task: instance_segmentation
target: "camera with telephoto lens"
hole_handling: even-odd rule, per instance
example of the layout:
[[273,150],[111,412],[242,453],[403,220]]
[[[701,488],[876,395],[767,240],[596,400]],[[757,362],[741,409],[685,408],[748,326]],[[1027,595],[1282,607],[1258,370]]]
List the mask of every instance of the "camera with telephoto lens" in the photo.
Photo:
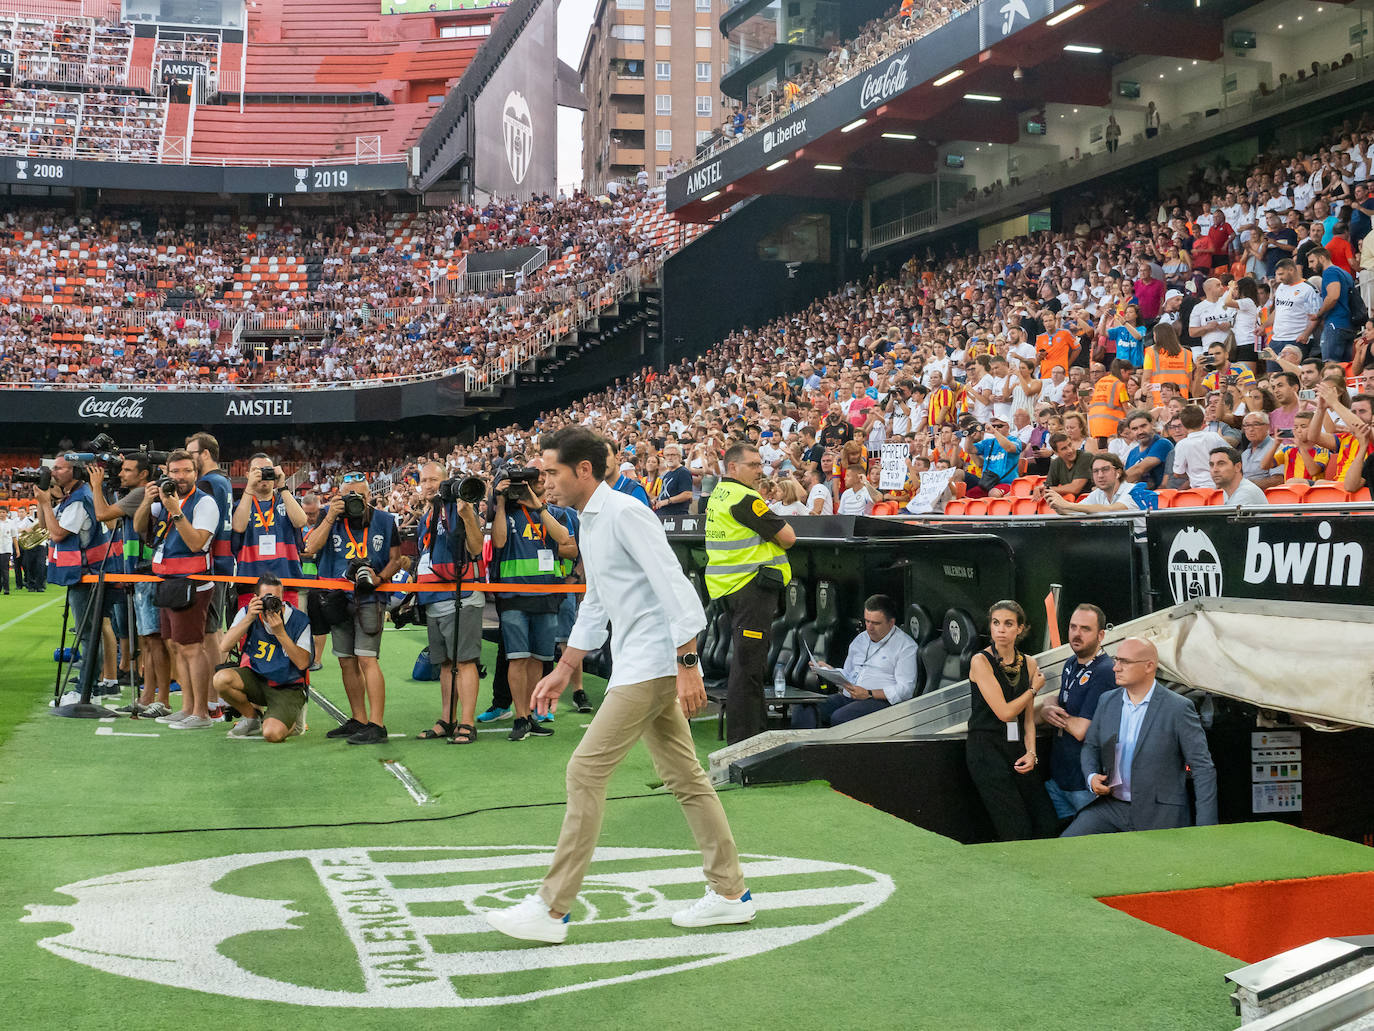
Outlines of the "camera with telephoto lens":
[[35,485],[41,491],[48,491],[52,484],[52,475],[51,468],[47,466],[22,468],[12,467],[11,478],[14,483],[27,483]]
[[532,494],[532,486],[538,479],[541,474],[539,470],[526,467],[511,467],[501,472],[496,488],[496,493],[509,497],[513,495]]
[[262,597],[262,611],[263,615],[268,615],[279,614],[283,611],[284,605],[283,599],[276,595],[269,594]]
[[349,562],[345,572],[345,578],[354,584],[355,595],[360,598],[366,598],[374,593],[380,584],[380,580],[375,569],[365,561],[360,559],[354,559]]
[[456,477],[443,481],[439,485],[437,496],[442,503],[449,504],[461,500],[471,505],[477,505],[486,494],[486,484],[480,477],[468,476],[466,477]]

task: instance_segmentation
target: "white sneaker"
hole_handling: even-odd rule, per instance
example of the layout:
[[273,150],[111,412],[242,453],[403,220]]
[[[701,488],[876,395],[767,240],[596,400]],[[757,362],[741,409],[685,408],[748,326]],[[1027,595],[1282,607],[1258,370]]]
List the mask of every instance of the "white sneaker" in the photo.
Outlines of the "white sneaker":
[[214,726],[216,721],[205,717],[190,715],[185,718],[168,724],[169,729],[206,729]]
[[672,923],[679,927],[699,927],[728,924],[740,924],[752,922],[756,914],[751,895],[747,890],[738,900],[727,900],[708,887],[703,897],[687,908],[672,915]]
[[230,738],[239,739],[262,736],[262,720],[257,717],[245,717],[238,720],[225,736]]
[[56,703],[50,702],[50,707],[57,706],[59,707],[79,703],[81,699],[81,693],[78,691],[66,691]]
[[560,944],[567,939],[569,914],[558,920],[549,915],[549,907],[538,894],[532,894],[513,907],[485,913],[485,919],[492,928],[510,937],[521,940]]
[[180,710],[174,713],[170,713],[156,718],[156,722],[168,725],[181,722],[183,720],[190,717],[191,714],[189,710]]

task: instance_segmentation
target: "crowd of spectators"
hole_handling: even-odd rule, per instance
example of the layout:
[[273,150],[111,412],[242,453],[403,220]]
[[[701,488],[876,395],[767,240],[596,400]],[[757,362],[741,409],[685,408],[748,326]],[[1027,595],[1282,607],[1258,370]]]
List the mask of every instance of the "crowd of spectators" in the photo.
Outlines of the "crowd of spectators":
[[880,16],[864,24],[852,40],[839,41],[827,36],[814,41],[831,48],[824,57],[806,59],[796,74],[743,105],[737,105],[721,128],[719,139],[729,144],[750,135],[871,68],[976,5],[977,0],[902,0]]
[[[510,355],[531,334],[601,287],[611,276],[661,249],[662,202],[659,192],[624,190],[616,193],[451,206],[411,218],[378,211],[345,218],[308,215],[248,221],[118,212],[75,216],[46,210],[7,212],[0,247],[0,375],[7,382],[236,385],[245,382],[305,384],[429,374]],[[472,291],[446,277],[467,253],[545,247],[548,260],[528,277],[512,274],[493,287]],[[235,318],[276,316],[289,331],[256,348],[236,350],[227,336]],[[312,270],[281,284],[271,274],[247,283],[249,270],[266,264]]]
[[131,26],[98,18],[70,17],[60,19],[28,13],[6,13],[0,16],[0,47],[14,53],[19,66],[18,77],[38,81],[122,85],[126,82],[133,37]]
[[43,87],[16,88],[0,87],[0,152],[38,158],[47,157],[60,158],[83,157],[93,160],[156,161],[160,149],[165,108],[161,100],[132,93],[111,93],[102,88],[86,92],[54,90]]
[[[1067,229],[999,243],[979,254],[909,260],[890,279],[875,275],[768,324],[733,334],[701,358],[618,382],[529,426],[506,426],[457,451],[456,469],[483,474],[534,455],[536,434],[570,424],[590,425],[616,443],[623,476],[657,499],[665,444],[679,443],[698,499],[711,492],[725,448],[742,439],[756,443],[764,460],[767,495],[780,511],[859,514],[940,503],[943,496],[1001,496],[1028,475],[1051,509],[1066,513],[1153,508],[1162,491],[1196,489],[1237,504],[1255,496],[1231,481],[1231,465],[1258,488],[1328,483],[1354,493],[1370,484],[1374,328],[1365,311],[1374,271],[1373,208],[1361,180],[1374,134],[1347,122],[1312,152],[1262,155],[1247,169],[1200,168],[1179,195],[1094,197]],[[882,445],[909,445],[903,488],[879,490]],[[919,488],[929,474],[949,487],[932,501]]]

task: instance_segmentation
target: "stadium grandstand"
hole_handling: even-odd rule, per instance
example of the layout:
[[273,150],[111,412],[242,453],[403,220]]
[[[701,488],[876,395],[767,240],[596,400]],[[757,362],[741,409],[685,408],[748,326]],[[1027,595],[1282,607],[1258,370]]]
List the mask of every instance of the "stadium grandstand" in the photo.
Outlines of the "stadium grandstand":
[[[1361,1028],[1374,1012],[1374,797],[1362,788],[1374,735],[1374,569],[1374,115],[1368,5],[1298,0],[694,0],[696,38],[724,36],[727,62],[688,142],[604,82],[616,118],[645,132],[645,171],[597,189],[554,189],[557,110],[584,106],[558,49],[555,0],[17,0],[0,18],[0,653],[11,676],[0,702],[4,957],[23,1027],[167,1029],[186,1020],[343,1022],[380,1030],[440,1008],[460,1022],[552,1020],[578,1028],[706,1025],[928,1027]],[[602,21],[618,77],[703,75],[658,59],[670,4],[620,0]]]

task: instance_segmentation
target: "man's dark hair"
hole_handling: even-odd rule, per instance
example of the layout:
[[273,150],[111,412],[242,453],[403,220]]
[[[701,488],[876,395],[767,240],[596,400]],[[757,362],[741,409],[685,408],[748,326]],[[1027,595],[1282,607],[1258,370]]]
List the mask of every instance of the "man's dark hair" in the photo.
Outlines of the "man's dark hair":
[[1312,356],[1301,359],[1299,366],[1315,366],[1319,373],[1324,366],[1322,359]]
[[1101,451],[1093,454],[1092,461],[1094,464],[1098,461],[1104,461],[1111,465],[1120,473],[1124,473],[1124,465],[1120,457],[1114,453],[1109,451]]
[[274,574],[268,572],[260,575],[257,580],[254,590],[255,596],[263,586],[269,586],[282,587],[282,581]]
[[1097,621],[1097,629],[1100,631],[1106,628],[1107,624],[1106,614],[1103,609],[1092,603],[1084,602],[1078,604],[1074,610],[1075,612],[1082,611],[1093,613]]
[[758,449],[753,445],[747,442],[741,442],[733,445],[725,452],[724,459],[724,464],[727,466],[733,463],[738,463],[747,453],[758,453]]
[[207,453],[212,460],[218,463],[220,453],[220,449],[217,439],[209,433],[201,431],[187,438],[187,444],[196,443],[203,452]]
[[1301,383],[1300,377],[1296,374],[1288,371],[1284,371],[1276,374],[1276,377],[1283,380],[1291,386],[1295,388],[1300,387]]
[[1349,231],[1349,223],[1343,220],[1341,220],[1334,223],[1332,231],[1333,236],[1345,236]]
[[1291,258],[1282,258],[1276,263],[1275,267],[1276,271],[1278,270],[1290,268],[1296,268],[1296,262]]
[[606,477],[608,458],[608,449],[614,447],[606,439],[582,427],[569,427],[544,436],[540,442],[541,450],[554,450],[557,454],[558,462],[575,470],[583,461],[588,462],[595,479],[602,480]]
[[1374,394],[1364,393],[1359,393],[1351,396],[1351,404],[1363,401],[1374,407]]
[[1184,427],[1190,431],[1199,429],[1205,424],[1205,414],[1201,408],[1193,405],[1183,407],[1178,419]]
[[166,464],[169,468],[171,464],[180,461],[189,461],[195,464],[195,458],[190,452],[184,449],[176,449],[169,453]]
[[144,473],[150,473],[152,468],[152,464],[147,454],[142,452],[136,452],[134,453],[125,455],[125,460],[133,462],[137,472]]
[[1325,260],[1330,261],[1329,251],[1324,246],[1319,246],[1310,249],[1307,253],[1308,260],[1319,257]]
[[1050,434],[1049,443],[1051,448],[1056,449],[1058,445],[1069,440],[1067,434],[1060,432]]
[[875,594],[868,597],[864,603],[864,611],[879,611],[888,619],[894,621],[898,618],[897,607],[891,598],[884,594]]
[[265,453],[261,452],[257,452],[252,455],[249,458],[250,463],[255,460],[262,459],[267,461],[270,463],[272,462],[271,458]]
[[1223,454],[1234,464],[1239,466],[1242,462],[1242,456],[1238,450],[1229,446],[1224,446],[1211,449],[1208,456],[1213,456],[1219,454]]
[[1130,425],[1139,419],[1145,419],[1153,425],[1153,417],[1150,411],[1142,409],[1136,409],[1129,412],[1127,416],[1127,425]]

